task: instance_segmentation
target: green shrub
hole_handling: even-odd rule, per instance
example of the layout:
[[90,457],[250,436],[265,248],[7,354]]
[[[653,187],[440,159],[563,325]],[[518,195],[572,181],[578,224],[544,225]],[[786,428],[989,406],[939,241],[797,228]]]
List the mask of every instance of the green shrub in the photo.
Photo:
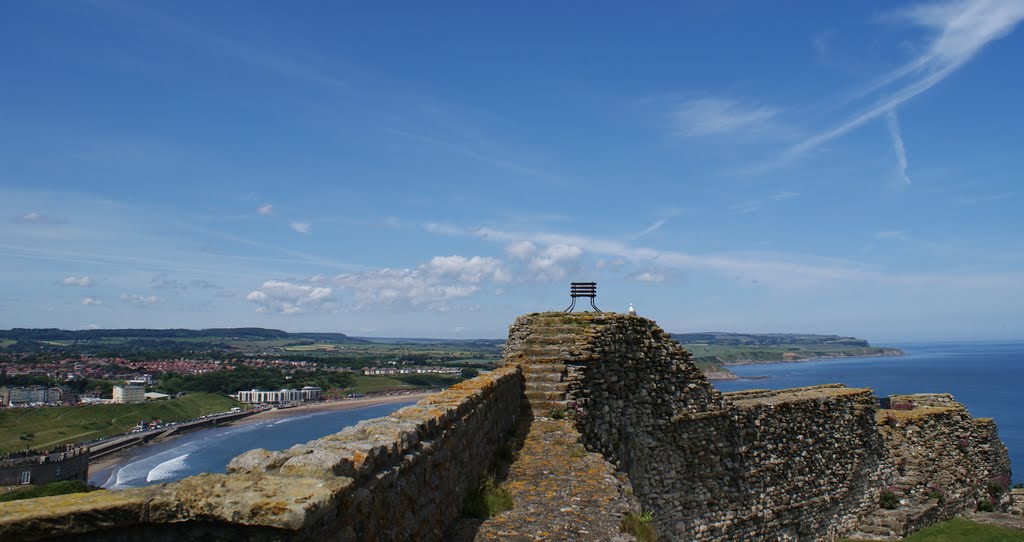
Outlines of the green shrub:
[[635,513],[637,512],[629,512],[623,518],[620,527],[621,531],[635,536],[638,542],[655,542],[658,538],[657,533],[652,523],[653,516],[651,512]]
[[464,517],[484,519],[495,516],[505,511],[513,508],[514,504],[512,497],[505,489],[500,487],[494,477],[489,474],[484,476],[478,487],[468,493],[464,500],[462,512]]
[[4,502],[65,494],[94,491],[98,489],[78,480],[68,480],[37,486],[24,487],[0,494],[0,502]]
[[986,499],[982,499],[977,502],[977,511],[982,512],[994,512],[995,508],[994,504],[990,501]]
[[899,499],[891,490],[883,490],[879,495],[879,506],[884,509],[892,510],[897,508],[899,505]]

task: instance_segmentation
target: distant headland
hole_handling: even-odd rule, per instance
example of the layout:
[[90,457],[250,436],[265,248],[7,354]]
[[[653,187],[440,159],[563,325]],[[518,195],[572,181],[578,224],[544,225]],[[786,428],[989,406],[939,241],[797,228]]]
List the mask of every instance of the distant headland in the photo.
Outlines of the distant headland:
[[710,379],[732,379],[737,377],[725,366],[734,365],[802,361],[847,357],[901,356],[905,354],[900,348],[871,346],[868,341],[849,336],[783,333],[755,334],[718,332],[701,332],[697,333],[672,333],[672,337],[680,342],[691,353],[696,364]]

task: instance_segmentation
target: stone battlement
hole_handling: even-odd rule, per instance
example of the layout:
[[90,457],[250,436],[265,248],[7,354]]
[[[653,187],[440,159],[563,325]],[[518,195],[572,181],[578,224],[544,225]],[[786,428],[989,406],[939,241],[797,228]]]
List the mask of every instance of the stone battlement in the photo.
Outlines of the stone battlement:
[[364,421],[343,431],[281,452],[253,450],[233,459],[227,474],[203,474],[173,483],[145,487],[0,503],[0,539],[5,540],[121,540],[439,540],[445,528],[458,517],[466,491],[477,483],[506,432],[513,426],[522,394],[522,377],[518,368],[508,367],[468,380],[385,417]]
[[[558,540],[630,540],[617,526],[626,512],[649,512],[661,537],[676,540],[829,540],[852,534],[862,538],[894,538],[976,506],[983,499],[1004,510],[1010,506],[1008,456],[991,419],[974,419],[947,394],[893,396],[884,410],[870,390],[832,384],[785,390],[757,390],[722,394],[707,381],[678,343],[648,318],[607,313],[536,313],[519,317],[510,328],[503,367],[391,414],[280,452],[252,450],[233,459],[226,474],[205,474],[173,483],[128,490],[98,492],[0,504],[0,540],[443,540],[500,540],[509,536]],[[521,443],[503,485],[515,498],[514,510],[481,523],[457,522],[465,495],[476,486],[498,449],[514,428]],[[899,502],[895,510],[881,509],[878,496],[891,491]]]

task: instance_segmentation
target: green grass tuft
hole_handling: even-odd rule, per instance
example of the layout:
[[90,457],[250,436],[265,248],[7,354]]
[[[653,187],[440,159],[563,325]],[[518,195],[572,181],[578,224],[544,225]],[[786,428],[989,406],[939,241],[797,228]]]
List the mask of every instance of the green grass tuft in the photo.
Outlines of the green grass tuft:
[[655,542],[658,538],[657,533],[652,523],[653,515],[649,512],[640,513],[630,512],[623,517],[620,527],[621,531],[635,536],[638,542]]
[[500,487],[494,477],[489,474],[484,476],[478,487],[469,493],[464,500],[462,512],[464,517],[484,519],[495,516],[514,507],[514,503],[512,497],[505,489]]
[[878,497],[879,506],[884,509],[893,510],[899,506],[899,498],[891,491],[887,490],[883,490]]

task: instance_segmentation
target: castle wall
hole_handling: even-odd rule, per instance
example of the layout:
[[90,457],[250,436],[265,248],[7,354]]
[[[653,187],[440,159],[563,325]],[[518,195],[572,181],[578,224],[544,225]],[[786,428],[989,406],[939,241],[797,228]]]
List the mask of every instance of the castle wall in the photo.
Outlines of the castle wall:
[[[892,398],[908,411],[881,411],[870,390],[831,385],[775,391],[762,390],[721,394],[710,385],[679,345],[652,322],[642,318],[605,314],[535,314],[519,318],[511,329],[508,359],[527,364],[539,346],[530,338],[540,334],[535,328],[555,326],[576,332],[561,335],[567,395],[565,403],[574,412],[588,448],[601,453],[626,473],[644,509],[651,512],[660,533],[673,540],[804,540],[831,539],[863,529],[870,534],[892,536],[904,534],[976,506],[991,481],[1009,473],[1008,457],[990,420],[974,420],[951,396],[935,394]],[[952,496],[941,505],[925,496],[928,484],[937,481]],[[879,494],[890,489],[901,502],[896,511],[879,510]],[[893,412],[907,420],[899,424],[885,424],[885,415]],[[995,500],[996,508],[1010,504],[1008,495]]]
[[29,484],[38,485],[67,480],[74,480],[87,481],[89,454],[88,448],[75,448],[62,452],[12,459],[0,460],[0,486],[7,485],[21,485],[27,476]]
[[508,367],[468,380],[381,419],[367,420],[340,432],[281,452],[253,450],[233,459],[226,474],[204,474],[173,483],[119,491],[106,491],[0,503],[0,540],[38,540],[175,540],[341,540],[345,541],[440,540],[444,529],[459,515],[466,492],[475,486],[520,410],[522,377],[518,367]]
[[1008,452],[999,438],[994,421],[989,418],[972,418],[965,407],[946,394],[891,395],[890,404],[895,408],[876,412],[876,426],[884,441],[885,459],[889,474],[880,489],[892,491],[901,501],[896,511],[880,511],[875,515],[897,520],[882,523],[889,531],[874,533],[901,536],[937,522],[952,518],[960,512],[987,505],[996,510],[1007,510],[1013,502],[1009,491],[1010,467]]

